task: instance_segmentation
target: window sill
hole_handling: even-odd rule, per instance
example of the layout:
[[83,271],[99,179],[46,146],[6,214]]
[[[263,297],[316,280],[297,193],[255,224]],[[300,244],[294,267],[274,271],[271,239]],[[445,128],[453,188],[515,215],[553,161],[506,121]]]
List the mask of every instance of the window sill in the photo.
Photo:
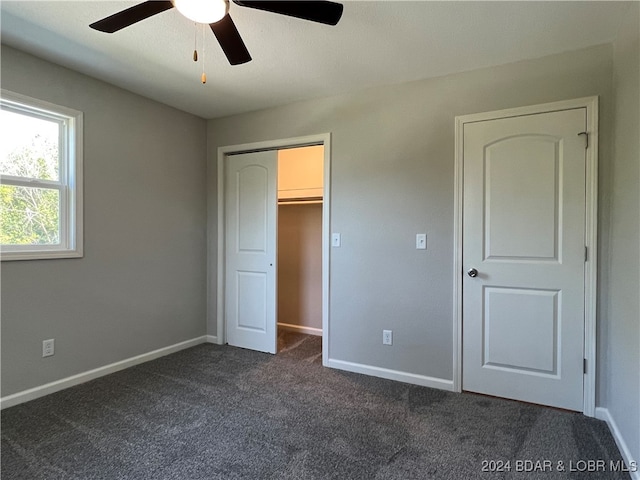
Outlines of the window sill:
[[7,261],[34,260],[66,259],[71,258],[82,258],[83,254],[82,250],[63,250],[41,251],[8,251],[0,251],[0,261],[4,262]]

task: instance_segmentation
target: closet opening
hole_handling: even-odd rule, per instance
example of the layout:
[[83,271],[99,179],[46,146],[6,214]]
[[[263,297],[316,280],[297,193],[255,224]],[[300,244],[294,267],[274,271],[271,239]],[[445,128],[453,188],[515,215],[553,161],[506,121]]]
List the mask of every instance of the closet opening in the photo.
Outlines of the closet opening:
[[323,199],[324,145],[278,149],[278,160],[277,191],[278,195],[277,250],[277,353],[284,353],[304,344],[305,357],[322,357],[323,289]]

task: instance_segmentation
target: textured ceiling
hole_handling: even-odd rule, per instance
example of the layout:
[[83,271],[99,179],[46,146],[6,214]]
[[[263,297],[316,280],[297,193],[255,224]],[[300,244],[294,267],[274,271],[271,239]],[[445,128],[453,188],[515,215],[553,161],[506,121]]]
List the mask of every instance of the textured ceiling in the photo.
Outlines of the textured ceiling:
[[[174,8],[114,34],[106,34],[89,29],[89,24],[138,2],[67,1],[1,1],[1,42],[205,118],[214,118],[288,103],[298,100],[339,94],[374,86],[399,83],[533,58],[612,41],[629,4],[624,2],[517,2],[346,1],[342,20],[335,28],[230,4],[230,12],[253,58],[249,64],[230,66],[211,32],[206,31],[205,62],[208,81],[205,86],[200,83],[201,64],[192,61],[195,27]],[[203,43],[201,28],[198,32],[198,44]]]

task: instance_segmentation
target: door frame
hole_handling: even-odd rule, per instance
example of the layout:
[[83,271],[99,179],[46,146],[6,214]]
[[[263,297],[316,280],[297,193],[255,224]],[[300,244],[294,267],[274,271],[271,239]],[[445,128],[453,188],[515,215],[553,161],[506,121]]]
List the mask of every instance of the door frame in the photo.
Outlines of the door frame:
[[[322,355],[323,365],[327,366],[329,347],[329,284],[330,262],[330,233],[331,151],[331,133],[326,133],[313,135],[233,145],[219,147],[217,151],[217,285],[216,296],[217,304],[215,320],[209,317],[210,324],[215,322],[216,326],[217,336],[212,338],[213,342],[221,345],[227,343],[227,333],[225,317],[225,273],[226,269],[225,248],[225,161],[229,156],[235,154],[319,145],[324,145],[323,184],[322,228]],[[209,316],[213,315],[213,309],[209,308]],[[208,296],[210,299],[214,292],[209,291]],[[275,327],[277,333],[277,317]]]
[[453,277],[454,281],[453,328],[453,391],[462,392],[462,356],[463,352],[462,331],[463,326],[462,322],[463,240],[462,236],[463,218],[463,147],[464,125],[470,123],[580,108],[585,108],[588,137],[588,147],[586,151],[586,178],[585,244],[587,251],[585,266],[585,316],[584,357],[586,361],[586,371],[583,376],[583,413],[592,418],[595,414],[596,376],[596,345],[597,271],[598,169],[598,96],[593,96],[569,100],[459,116],[455,117],[454,213],[454,242]]

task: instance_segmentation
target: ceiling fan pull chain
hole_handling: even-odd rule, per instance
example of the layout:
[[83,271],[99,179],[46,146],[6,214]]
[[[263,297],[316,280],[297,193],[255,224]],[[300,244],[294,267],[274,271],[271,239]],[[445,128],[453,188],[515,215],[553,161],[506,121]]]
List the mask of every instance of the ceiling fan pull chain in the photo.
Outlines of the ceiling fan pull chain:
[[197,62],[198,58],[197,47],[197,23],[194,22],[194,44],[193,61],[196,62]]
[[202,84],[206,84],[207,78],[206,79],[205,66],[205,24],[202,24],[202,32],[203,36],[202,45],[202,73],[201,80]]

